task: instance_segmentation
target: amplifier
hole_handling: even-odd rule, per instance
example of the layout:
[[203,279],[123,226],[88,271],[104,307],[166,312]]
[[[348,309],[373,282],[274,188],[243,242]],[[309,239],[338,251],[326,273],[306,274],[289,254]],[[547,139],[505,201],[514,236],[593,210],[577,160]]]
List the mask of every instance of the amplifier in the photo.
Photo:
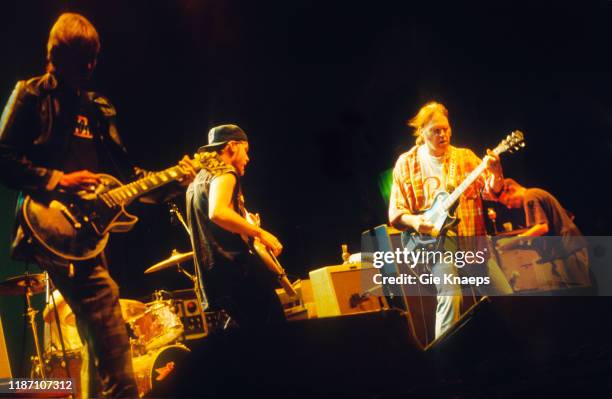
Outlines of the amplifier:
[[342,265],[329,266],[314,270],[309,273],[318,318],[382,310],[384,302],[380,287],[373,283],[373,276],[381,272],[371,266],[363,267],[361,263],[350,263]]
[[299,279],[291,284],[296,292],[296,296],[292,297],[288,296],[282,288],[276,289],[276,292],[282,304],[287,320],[295,320],[317,318],[316,307],[314,302],[311,283],[309,279]]
[[192,340],[202,338],[208,336],[208,326],[201,305],[197,299],[195,293],[192,289],[184,289],[172,291],[172,297],[174,301],[174,308],[176,313],[180,318],[184,328],[183,338],[186,340]]

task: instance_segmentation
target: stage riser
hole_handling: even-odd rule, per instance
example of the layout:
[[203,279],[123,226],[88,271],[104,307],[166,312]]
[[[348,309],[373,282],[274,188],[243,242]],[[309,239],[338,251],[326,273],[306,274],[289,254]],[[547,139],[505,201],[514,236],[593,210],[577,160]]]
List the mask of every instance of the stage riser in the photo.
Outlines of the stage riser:
[[152,396],[192,397],[227,398],[239,397],[294,398],[320,397],[324,398],[459,397],[528,397],[529,393],[588,393],[587,397],[598,397],[594,393],[606,387],[609,381],[600,376],[612,373],[609,338],[612,334],[611,321],[601,319],[612,306],[610,298],[510,298],[497,298],[476,308],[472,317],[426,351],[421,351],[409,330],[405,319],[395,312],[387,312],[291,322],[287,326],[250,333],[236,330],[225,334],[211,335],[194,347],[187,362],[179,366],[165,392],[153,392]]

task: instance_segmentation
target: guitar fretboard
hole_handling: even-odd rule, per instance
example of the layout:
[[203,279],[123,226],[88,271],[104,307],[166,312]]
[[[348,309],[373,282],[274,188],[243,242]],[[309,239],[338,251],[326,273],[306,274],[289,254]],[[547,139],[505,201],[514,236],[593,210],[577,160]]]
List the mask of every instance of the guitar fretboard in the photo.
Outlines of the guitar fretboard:
[[177,165],[158,172],[154,172],[142,178],[128,184],[112,189],[100,196],[107,202],[110,199],[112,203],[120,205],[127,205],[132,201],[145,194],[168,183],[179,179],[184,176],[184,174],[180,167]]
[[475,181],[486,168],[486,162],[484,159],[466,178],[445,200],[443,203],[444,210],[449,210],[453,205],[459,198],[468,187]]
[[[480,176],[487,166],[487,162],[485,157],[481,162],[463,181],[444,201],[442,205],[444,210],[448,211],[459,198],[468,187]],[[502,142],[492,152],[498,155],[507,150],[507,145]]]

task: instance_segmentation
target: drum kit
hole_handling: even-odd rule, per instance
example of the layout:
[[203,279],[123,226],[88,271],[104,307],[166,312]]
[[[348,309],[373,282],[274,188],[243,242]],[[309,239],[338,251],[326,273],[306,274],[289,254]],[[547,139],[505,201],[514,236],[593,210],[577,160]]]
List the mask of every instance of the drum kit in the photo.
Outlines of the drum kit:
[[[80,371],[83,346],[77,328],[76,317],[58,290],[51,290],[49,277],[44,273],[19,275],[0,282],[0,295],[19,295],[25,298],[27,308],[24,315],[31,331],[36,355],[32,356],[32,378],[71,378],[75,381],[76,397],[80,397]],[[174,301],[166,291],[155,291],[150,302],[145,303],[134,299],[120,299],[121,310],[129,334],[135,377],[141,398],[160,383],[187,354],[190,350],[181,343],[184,331],[183,323],[175,310]],[[146,269],[147,274],[176,267],[177,271],[187,276],[194,284],[194,290],[199,291],[199,279],[186,271],[181,265],[192,258],[194,252],[180,253],[174,249],[170,257]],[[42,313],[44,325],[44,336],[43,345],[40,344],[36,320],[37,310],[32,307],[31,296],[47,292],[47,301]]]

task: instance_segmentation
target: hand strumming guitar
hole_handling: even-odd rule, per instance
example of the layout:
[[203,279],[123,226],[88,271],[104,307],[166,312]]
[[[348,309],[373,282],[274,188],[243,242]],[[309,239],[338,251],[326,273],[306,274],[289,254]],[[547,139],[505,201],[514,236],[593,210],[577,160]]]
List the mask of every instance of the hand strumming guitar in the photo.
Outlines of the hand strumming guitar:
[[276,256],[279,256],[282,251],[283,247],[279,240],[273,235],[265,230],[261,229],[260,233],[258,237],[261,242]]
[[403,214],[401,218],[402,224],[409,228],[413,229],[420,234],[424,234],[437,235],[433,225],[428,221],[426,219],[423,215],[419,215]]
[[95,174],[87,170],[82,170],[64,174],[59,181],[58,186],[59,187],[69,192],[76,192],[84,190],[93,192],[96,188],[96,186],[100,183],[100,179],[97,174]]

